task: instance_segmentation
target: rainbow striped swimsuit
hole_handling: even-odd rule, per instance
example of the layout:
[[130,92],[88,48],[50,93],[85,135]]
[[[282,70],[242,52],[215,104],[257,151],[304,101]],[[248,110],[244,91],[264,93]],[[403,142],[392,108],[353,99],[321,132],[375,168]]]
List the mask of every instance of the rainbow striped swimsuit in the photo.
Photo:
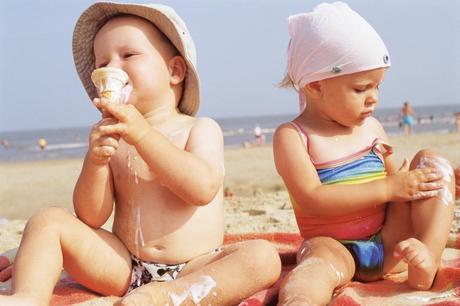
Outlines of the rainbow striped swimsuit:
[[[348,249],[354,258],[356,267],[355,279],[363,281],[372,281],[380,278],[383,270],[383,262],[384,256],[380,233],[384,221],[385,211],[384,205],[368,208],[349,215],[328,217],[308,215],[290,196],[301,235],[306,239],[319,236],[328,236],[336,239]],[[382,143],[379,139],[375,139],[371,145],[349,156],[325,163],[316,163],[312,161],[322,184],[359,184],[386,177],[384,164],[379,155],[382,151],[379,147],[383,145],[386,150],[391,151],[390,147]],[[293,122],[292,123],[302,137],[308,150],[308,140],[307,135],[301,126]]]

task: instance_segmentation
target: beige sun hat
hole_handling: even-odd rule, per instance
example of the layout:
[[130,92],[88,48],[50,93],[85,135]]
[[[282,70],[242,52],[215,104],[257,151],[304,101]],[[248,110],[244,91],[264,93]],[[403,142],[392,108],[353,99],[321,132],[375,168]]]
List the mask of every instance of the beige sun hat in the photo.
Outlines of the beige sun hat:
[[110,2],[99,2],[90,6],[79,18],[74,29],[72,46],[75,65],[80,78],[90,98],[92,99],[98,96],[97,91],[91,80],[91,74],[95,67],[95,61],[93,51],[93,42],[96,34],[109,18],[121,14],[128,14],[141,17],[153,23],[171,42],[181,54],[187,64],[187,70],[183,92],[179,104],[179,108],[182,113],[194,116],[198,110],[200,101],[200,92],[199,79],[197,71],[197,65],[195,45],[184,22],[172,8],[164,5],[153,4],[116,3]]

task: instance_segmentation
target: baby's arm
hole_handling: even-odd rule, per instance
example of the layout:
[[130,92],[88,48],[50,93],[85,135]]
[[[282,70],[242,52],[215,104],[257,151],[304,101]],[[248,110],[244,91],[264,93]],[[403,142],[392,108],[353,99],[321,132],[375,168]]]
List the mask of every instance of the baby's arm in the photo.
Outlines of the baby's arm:
[[115,152],[118,147],[118,141],[117,137],[111,136],[102,136],[99,131],[101,126],[117,122],[111,118],[105,118],[93,126],[90,135],[89,147],[88,152],[85,158],[81,172],[74,189],[73,199],[75,212],[79,218],[85,223],[94,228],[98,228],[104,224],[112,212],[114,199],[113,195],[112,178],[109,162],[111,157]]
[[133,105],[123,105],[109,104],[102,101],[96,105],[119,120],[117,124],[101,127],[100,132],[107,135],[118,134],[127,142],[135,147],[142,158],[165,186],[186,202],[195,205],[204,205],[210,203],[221,188],[223,180],[223,137],[220,127],[212,120],[208,118],[196,119],[190,133],[185,149],[179,148],[160,132],[150,126],[144,118]]
[[185,151],[172,144],[169,139],[153,129],[135,146],[137,150],[144,160],[158,176],[162,183],[178,196],[188,203],[195,205],[203,205],[207,204],[213,200],[223,183],[223,138],[221,130],[217,123],[211,119],[207,118],[198,118],[195,122],[191,130],[186,146]]
[[[283,179],[291,195],[301,207],[312,214],[319,215],[343,215],[391,201],[406,201],[416,194],[420,194],[420,188],[426,188],[419,183],[439,180],[441,176],[433,169],[419,169],[408,172],[397,172],[382,179],[355,185],[322,185],[298,132],[290,125],[282,125],[274,134],[274,154],[276,167]],[[402,193],[402,185],[410,187],[405,188],[406,193]]]

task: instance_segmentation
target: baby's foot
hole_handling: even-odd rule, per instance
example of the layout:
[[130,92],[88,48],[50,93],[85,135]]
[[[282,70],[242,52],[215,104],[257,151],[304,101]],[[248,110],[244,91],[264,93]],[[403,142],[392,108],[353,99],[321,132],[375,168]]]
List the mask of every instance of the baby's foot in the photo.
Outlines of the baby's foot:
[[394,257],[403,259],[408,265],[408,285],[412,288],[419,290],[426,290],[430,289],[437,271],[438,265],[435,260],[434,257],[428,249],[427,246],[420,241],[414,238],[410,238],[400,242],[395,246]]

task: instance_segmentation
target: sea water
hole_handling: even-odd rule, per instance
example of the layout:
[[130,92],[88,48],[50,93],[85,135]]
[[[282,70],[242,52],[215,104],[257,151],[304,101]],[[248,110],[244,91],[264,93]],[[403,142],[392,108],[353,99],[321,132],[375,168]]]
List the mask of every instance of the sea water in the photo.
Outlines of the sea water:
[[[83,158],[87,150],[90,127],[79,127],[75,128],[66,128],[42,130],[0,132],[0,140],[7,140],[7,147],[0,144],[0,162],[7,162],[50,159],[75,158]],[[279,124],[292,120],[297,114],[285,114],[281,115],[266,115],[245,117],[223,118],[215,118],[221,127],[224,135],[225,147],[240,147],[246,142],[251,142],[254,138],[254,129],[258,124],[262,129],[268,143],[272,140],[273,133]],[[449,133],[455,131],[455,113],[460,111],[460,104],[455,105],[445,105],[414,107],[415,117],[414,133]],[[403,134],[403,129],[398,126],[398,118],[399,108],[381,108],[376,111],[374,115],[382,124],[389,135]],[[37,143],[40,138],[47,139],[47,147],[42,151]]]

